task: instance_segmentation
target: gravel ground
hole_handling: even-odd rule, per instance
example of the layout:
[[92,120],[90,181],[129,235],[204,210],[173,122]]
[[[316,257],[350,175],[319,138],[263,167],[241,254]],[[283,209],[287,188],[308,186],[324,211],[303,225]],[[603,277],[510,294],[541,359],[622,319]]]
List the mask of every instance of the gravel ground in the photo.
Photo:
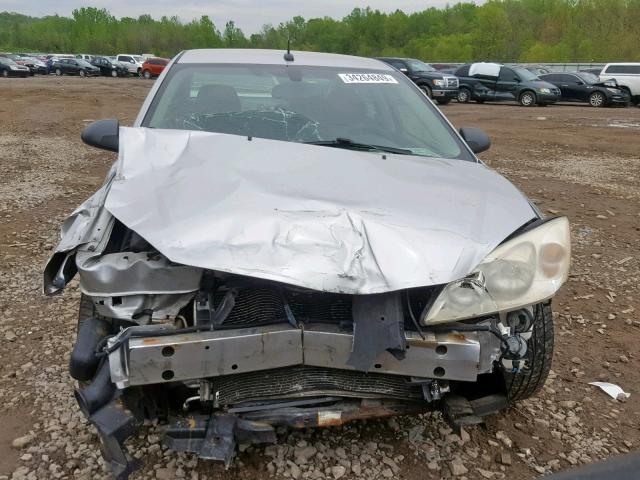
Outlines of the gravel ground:
[[[637,449],[640,441],[640,376],[638,358],[640,295],[640,110],[558,106],[528,109],[509,105],[450,105],[443,110],[456,126],[477,126],[488,130],[495,145],[482,158],[510,178],[548,214],[567,214],[572,222],[573,262],[571,278],[554,303],[556,342],[553,371],[541,394],[489,419],[485,425],[464,430],[460,436],[453,434],[438,413],[355,423],[344,427],[280,433],[279,445],[243,448],[228,472],[220,466],[167,450],[160,444],[162,426],[147,424],[127,447],[143,466],[132,478],[243,479],[291,478],[296,479],[434,479],[439,478],[476,479],[529,478]],[[72,396],[74,384],[67,372],[68,355],[73,344],[79,292],[74,282],[62,297],[46,298],[41,295],[41,269],[56,242],[60,221],[100,184],[113,156],[84,146],[79,139],[79,131],[92,119],[117,118],[130,125],[152,82],[135,79],[36,78],[3,80],[0,92],[0,306],[0,479],[88,479],[111,478],[102,462],[94,429],[83,419]],[[597,380],[612,381],[632,394],[626,402],[612,400],[587,382]]]

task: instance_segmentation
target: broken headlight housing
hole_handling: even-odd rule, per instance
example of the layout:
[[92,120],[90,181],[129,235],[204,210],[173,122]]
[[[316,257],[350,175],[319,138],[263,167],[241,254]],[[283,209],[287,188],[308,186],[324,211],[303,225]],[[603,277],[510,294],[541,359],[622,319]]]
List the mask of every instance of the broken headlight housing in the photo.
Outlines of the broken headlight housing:
[[462,279],[449,283],[438,296],[425,316],[421,319],[423,324],[430,325],[513,310],[540,302],[552,297],[567,279],[570,261],[570,239],[569,224],[566,217],[556,217],[505,242],[492,251],[470,275]]

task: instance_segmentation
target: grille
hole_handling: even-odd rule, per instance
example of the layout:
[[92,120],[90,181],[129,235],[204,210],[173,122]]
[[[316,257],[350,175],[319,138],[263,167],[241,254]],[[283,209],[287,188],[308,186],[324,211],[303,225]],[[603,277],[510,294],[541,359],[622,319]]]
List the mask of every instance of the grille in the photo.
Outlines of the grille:
[[448,77],[446,78],[447,82],[447,86],[451,88],[458,88],[459,84],[458,78],[454,77]]
[[[339,324],[347,327],[353,322],[352,311],[352,295],[296,290],[268,286],[266,287],[247,287],[239,289],[234,306],[224,323],[225,327],[238,327],[261,326],[288,321],[285,310],[285,300],[296,320],[308,323],[324,323]],[[409,303],[417,320],[437,292],[434,287],[421,287],[407,290],[401,293],[404,313],[404,324],[406,330],[416,330],[407,307]],[[214,308],[220,305],[225,295],[225,291],[217,291],[214,295]]]
[[231,405],[243,402],[272,399],[326,395],[365,398],[393,398],[407,400],[422,399],[421,387],[408,383],[409,377],[304,366],[295,367],[223,376],[211,379],[214,392],[220,405]]
[[[285,300],[296,320],[308,322],[337,323],[352,322],[352,296],[346,295],[318,292],[303,292],[270,288],[244,288],[239,290],[234,306],[224,323],[227,326],[257,326],[286,321]],[[220,304],[224,296],[224,292],[219,292],[214,293],[214,307]]]

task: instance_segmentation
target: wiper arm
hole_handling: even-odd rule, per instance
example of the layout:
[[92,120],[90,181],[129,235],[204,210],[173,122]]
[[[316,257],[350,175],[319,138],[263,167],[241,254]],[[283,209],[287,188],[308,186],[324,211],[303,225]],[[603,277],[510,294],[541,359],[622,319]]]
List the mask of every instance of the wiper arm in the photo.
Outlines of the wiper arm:
[[306,144],[314,145],[335,147],[339,148],[373,150],[389,153],[409,155],[414,153],[411,150],[398,148],[389,146],[376,145],[356,142],[350,139],[338,137],[334,140],[319,141],[303,142]]

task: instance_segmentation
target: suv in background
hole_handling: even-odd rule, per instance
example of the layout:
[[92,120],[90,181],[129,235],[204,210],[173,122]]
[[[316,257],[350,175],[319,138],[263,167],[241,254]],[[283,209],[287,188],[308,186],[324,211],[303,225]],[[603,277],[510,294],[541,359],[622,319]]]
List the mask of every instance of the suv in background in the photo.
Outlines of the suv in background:
[[143,59],[140,55],[126,54],[117,54],[116,60],[124,64],[127,68],[130,73],[140,75],[142,70]]
[[630,94],[632,102],[637,105],[640,104],[640,63],[609,63],[601,70],[600,75],[600,81],[615,80],[619,86]]
[[434,99],[440,104],[447,104],[453,99],[457,98],[458,92],[458,79],[454,76],[437,70],[432,66],[419,60],[406,58],[386,57],[376,58],[396,68],[407,76],[430,98]]
[[487,101],[517,101],[522,106],[545,105],[557,102],[560,97],[560,89],[553,84],[543,81],[527,69],[516,66],[509,66],[493,63],[474,63],[461,66],[456,72],[460,84],[458,96],[458,102],[465,103],[474,100],[479,103]]
[[153,57],[151,58],[147,58],[142,65],[142,76],[146,79],[159,76],[169,62],[169,60],[164,58]]

